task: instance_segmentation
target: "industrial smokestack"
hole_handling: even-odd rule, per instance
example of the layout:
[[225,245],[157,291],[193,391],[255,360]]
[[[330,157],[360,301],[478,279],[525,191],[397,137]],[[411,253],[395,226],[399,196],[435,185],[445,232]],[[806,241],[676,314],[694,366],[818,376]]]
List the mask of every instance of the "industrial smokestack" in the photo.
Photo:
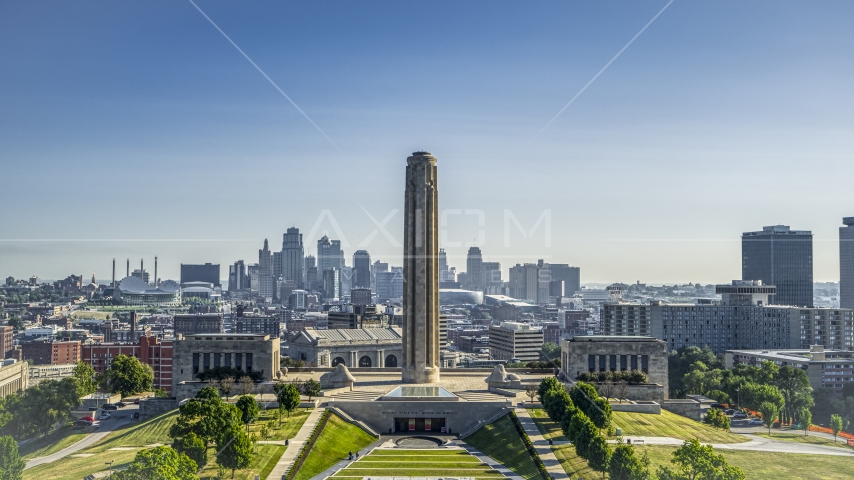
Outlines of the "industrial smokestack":
[[126,267],[127,271],[126,273],[126,277],[129,277],[130,275],[130,266],[129,259],[128,257]]
[[158,260],[157,256],[155,256],[154,271],[154,283],[155,289],[158,285],[158,278],[157,274]]
[[115,288],[116,280],[116,262],[115,258],[113,258],[112,265],[112,287]]
[[143,259],[141,259],[140,262],[140,279],[144,281],[145,281],[144,272],[144,266]]

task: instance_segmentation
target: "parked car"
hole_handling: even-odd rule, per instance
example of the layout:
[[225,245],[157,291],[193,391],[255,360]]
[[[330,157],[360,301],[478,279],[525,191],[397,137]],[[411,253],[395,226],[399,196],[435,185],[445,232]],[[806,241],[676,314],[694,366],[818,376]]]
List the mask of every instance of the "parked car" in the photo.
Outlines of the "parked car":
[[142,399],[138,398],[133,401],[134,404],[139,405],[141,400]]
[[710,404],[710,408],[723,409],[724,407],[722,404],[718,403],[714,403]]
[[80,419],[75,421],[73,425],[76,427],[87,427],[91,426],[95,422],[88,420],[84,419]]
[[101,407],[102,410],[118,410],[119,407],[117,405],[111,404],[103,404]]
[[735,414],[735,410],[731,409],[728,409],[723,412],[727,415],[733,415]]
[[111,416],[110,413],[106,412],[101,413],[100,420],[107,420],[112,417]]
[[748,418],[748,415],[742,412],[737,412],[732,416],[736,419],[741,419]]
[[122,401],[115,403],[119,408],[123,408],[128,405],[128,404]]
[[760,419],[751,419],[748,421],[748,425],[763,425],[763,421]]

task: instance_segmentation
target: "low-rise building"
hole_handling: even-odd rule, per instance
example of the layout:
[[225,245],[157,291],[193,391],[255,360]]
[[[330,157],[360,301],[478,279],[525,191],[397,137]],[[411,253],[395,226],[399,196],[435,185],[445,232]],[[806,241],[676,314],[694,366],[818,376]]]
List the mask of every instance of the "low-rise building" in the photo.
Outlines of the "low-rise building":
[[0,366],[0,398],[4,398],[10,394],[22,392],[28,388],[29,367],[27,362],[18,361],[11,359],[5,359]]
[[35,365],[59,365],[77,363],[81,358],[81,342],[77,341],[55,341],[51,342],[47,341],[36,341],[28,343],[21,344],[22,356],[24,361],[30,360]]
[[272,380],[280,368],[280,339],[269,335],[226,333],[204,333],[206,334],[182,335],[176,336],[173,352],[173,369],[172,382],[175,389],[179,383],[197,381],[197,374],[206,370],[219,367],[228,367],[247,372],[260,372],[263,380],[268,381]]
[[348,367],[400,367],[402,356],[402,331],[398,326],[388,328],[342,329],[317,330],[307,329],[290,336],[286,344],[286,350],[289,357],[294,360],[301,360],[313,366],[333,367],[342,364]]
[[541,329],[533,327],[529,324],[514,322],[502,322],[500,326],[490,326],[489,331],[489,338],[488,343],[491,358],[495,360],[507,360],[516,359],[523,362],[540,361],[541,351],[544,341],[543,333]]
[[224,333],[224,320],[222,314],[176,314],[173,319],[174,335],[188,335],[206,333]]
[[236,317],[234,321],[234,333],[249,334],[266,334],[272,337],[279,337],[281,333],[281,325],[279,316],[254,315],[245,315],[247,316]]
[[172,393],[173,359],[173,340],[161,340],[156,337],[144,337],[139,338],[137,343],[101,343],[82,346],[82,360],[92,366],[96,373],[103,373],[110,367],[113,358],[120,354],[136,357],[142,363],[149,365],[154,372],[153,388],[163,388],[168,393]]
[[761,366],[762,362],[769,361],[779,366],[789,366],[806,370],[812,389],[829,388],[841,394],[845,384],[854,382],[854,351],[831,350],[815,344],[808,349],[749,350],[727,350],[724,357],[726,368],[732,368],[740,363],[753,366]]

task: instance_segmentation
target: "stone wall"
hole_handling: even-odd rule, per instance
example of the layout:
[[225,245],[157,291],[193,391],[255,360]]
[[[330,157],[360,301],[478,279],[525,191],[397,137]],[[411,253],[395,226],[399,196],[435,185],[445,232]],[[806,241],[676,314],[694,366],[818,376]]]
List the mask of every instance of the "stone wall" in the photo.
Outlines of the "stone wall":
[[29,366],[27,362],[20,361],[0,367],[0,398],[3,398],[13,393],[20,392],[28,388],[29,382]]
[[688,399],[676,399],[674,400],[666,400],[662,403],[661,407],[666,410],[698,421],[701,421],[705,414],[705,410],[700,402]]
[[333,398],[328,402],[329,406],[337,407],[355,419],[363,422],[374,430],[383,434],[394,430],[394,418],[445,418],[447,427],[451,433],[458,433],[477,423],[478,419],[482,419],[490,416],[503,408],[513,408],[512,400],[484,402],[452,401],[445,402],[439,401],[424,402],[412,401],[355,401],[337,400]]
[[[246,368],[246,353],[252,353],[252,370],[262,373],[263,380],[268,381],[272,380],[280,367],[280,343],[278,338],[272,338],[268,335],[234,334],[200,334],[196,335],[180,336],[175,340],[173,350],[172,395],[181,398],[176,389],[180,383],[197,381],[194,371],[194,354],[199,354],[198,367],[199,372],[204,370],[203,355],[231,355],[233,359],[231,366],[235,368],[236,354],[242,355],[241,370]],[[209,362],[209,368],[215,368],[215,363],[212,357]],[[226,366],[223,356],[219,366]]]
[[[632,371],[632,358],[635,358],[637,370],[642,370],[642,360],[645,356],[648,360],[646,372],[651,384],[660,384],[663,388],[663,398],[667,399],[669,394],[668,377],[668,351],[666,342],[651,337],[589,336],[563,340],[561,347],[562,372],[568,380],[574,380],[580,374],[584,372],[591,372],[589,360],[590,356],[594,356],[593,372],[608,371]],[[604,358],[604,370],[600,361]],[[625,368],[622,367],[625,360]]]
[[153,397],[142,400],[139,405],[139,420],[141,421],[146,420],[178,408],[178,401],[176,398],[162,397]]
[[651,414],[661,414],[661,404],[654,402],[625,402],[623,403],[612,403],[610,404],[613,411],[640,413]]

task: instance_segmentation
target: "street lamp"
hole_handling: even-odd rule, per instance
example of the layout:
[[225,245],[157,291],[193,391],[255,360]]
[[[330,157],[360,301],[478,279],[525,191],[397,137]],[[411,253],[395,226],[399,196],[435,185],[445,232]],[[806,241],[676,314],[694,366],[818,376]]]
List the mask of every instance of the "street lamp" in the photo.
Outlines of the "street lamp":
[[112,474],[112,465],[114,462],[114,460],[109,461],[111,462],[105,462],[105,465],[109,465],[109,477],[111,480]]
[[736,389],[737,395],[737,403],[740,409],[740,389],[738,388]]

